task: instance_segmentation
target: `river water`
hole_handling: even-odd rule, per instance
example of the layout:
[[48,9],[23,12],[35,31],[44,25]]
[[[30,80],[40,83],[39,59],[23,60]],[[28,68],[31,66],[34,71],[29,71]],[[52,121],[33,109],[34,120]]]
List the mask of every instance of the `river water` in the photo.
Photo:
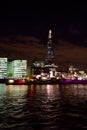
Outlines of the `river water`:
[[0,84],[0,130],[68,130],[87,129],[87,85],[76,84],[68,85],[29,85],[31,86],[25,85],[10,85]]

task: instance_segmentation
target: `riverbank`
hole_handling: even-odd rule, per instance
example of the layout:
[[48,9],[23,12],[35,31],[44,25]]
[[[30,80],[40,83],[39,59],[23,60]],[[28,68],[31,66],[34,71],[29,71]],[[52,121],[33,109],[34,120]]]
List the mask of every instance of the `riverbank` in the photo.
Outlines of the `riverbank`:
[[5,79],[5,81],[4,79],[2,83],[5,83],[7,85],[13,85],[11,84],[16,85],[26,85],[37,84],[35,85],[39,84],[37,85],[42,84],[87,84],[87,80],[85,79],[81,80],[75,79],[74,80],[68,79],[59,79],[45,80],[35,80],[29,81],[25,79]]

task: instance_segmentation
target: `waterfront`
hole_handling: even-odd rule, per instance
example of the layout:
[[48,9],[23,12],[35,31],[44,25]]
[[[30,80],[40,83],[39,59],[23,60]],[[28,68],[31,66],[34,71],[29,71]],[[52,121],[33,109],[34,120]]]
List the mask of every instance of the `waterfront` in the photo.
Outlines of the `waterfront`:
[[87,129],[87,85],[78,84],[74,84],[68,85],[70,84],[64,85],[10,85],[0,84],[0,130],[16,130],[14,129],[21,130],[58,130],[58,129],[62,130],[81,129]]

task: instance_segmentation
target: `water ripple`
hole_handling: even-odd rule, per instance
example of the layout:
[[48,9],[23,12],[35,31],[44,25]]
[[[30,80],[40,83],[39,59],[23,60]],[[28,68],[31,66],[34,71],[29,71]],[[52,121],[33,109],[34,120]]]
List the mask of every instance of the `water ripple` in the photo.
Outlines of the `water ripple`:
[[25,85],[21,86],[15,85],[17,86],[12,86],[0,85],[0,129],[3,130],[13,130],[17,129],[18,130],[56,130],[61,129],[59,130],[83,129],[87,129],[87,85],[60,85],[62,86],[56,85],[40,85],[32,86],[34,85],[29,86]]

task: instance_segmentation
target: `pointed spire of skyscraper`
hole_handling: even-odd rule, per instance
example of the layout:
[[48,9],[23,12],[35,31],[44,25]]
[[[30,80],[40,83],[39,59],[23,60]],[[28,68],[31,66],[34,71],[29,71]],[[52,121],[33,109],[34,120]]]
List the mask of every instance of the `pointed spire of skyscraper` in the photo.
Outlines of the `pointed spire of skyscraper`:
[[47,62],[51,62],[51,64],[54,60],[53,45],[52,44],[52,30],[49,30],[48,37],[47,49],[47,53],[46,60]]
[[52,39],[52,30],[49,30],[48,39]]

